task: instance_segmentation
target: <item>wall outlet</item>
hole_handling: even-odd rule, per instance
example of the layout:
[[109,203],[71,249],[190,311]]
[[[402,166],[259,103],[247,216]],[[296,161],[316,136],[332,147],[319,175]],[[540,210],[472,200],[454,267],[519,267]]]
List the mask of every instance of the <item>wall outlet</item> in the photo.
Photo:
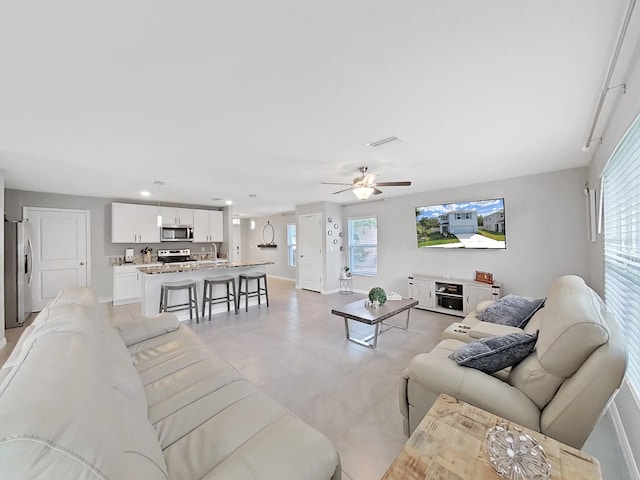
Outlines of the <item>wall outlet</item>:
[[205,247],[201,247],[201,252],[205,252]]

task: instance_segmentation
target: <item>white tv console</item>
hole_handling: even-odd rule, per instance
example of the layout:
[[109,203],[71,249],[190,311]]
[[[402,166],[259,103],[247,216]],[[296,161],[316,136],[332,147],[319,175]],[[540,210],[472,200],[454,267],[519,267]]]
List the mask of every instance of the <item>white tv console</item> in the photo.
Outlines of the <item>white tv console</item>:
[[472,280],[448,279],[428,275],[414,274],[408,277],[409,289],[409,297],[419,301],[418,308],[464,317],[475,308],[480,301],[487,300],[498,300],[500,296],[501,285],[483,283]]

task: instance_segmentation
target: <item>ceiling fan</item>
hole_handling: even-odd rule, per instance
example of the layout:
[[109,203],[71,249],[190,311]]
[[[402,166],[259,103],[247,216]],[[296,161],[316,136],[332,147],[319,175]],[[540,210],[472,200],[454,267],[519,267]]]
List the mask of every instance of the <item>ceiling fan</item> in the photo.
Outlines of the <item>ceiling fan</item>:
[[376,174],[372,173],[367,173],[368,167],[362,165],[359,169],[361,176],[354,178],[352,183],[321,182],[322,184],[339,185],[349,185],[349,188],[346,188],[333,193],[338,194],[350,190],[360,199],[364,200],[368,199],[371,194],[377,195],[383,192],[376,187],[397,186],[411,186],[411,181],[385,182],[376,182]]

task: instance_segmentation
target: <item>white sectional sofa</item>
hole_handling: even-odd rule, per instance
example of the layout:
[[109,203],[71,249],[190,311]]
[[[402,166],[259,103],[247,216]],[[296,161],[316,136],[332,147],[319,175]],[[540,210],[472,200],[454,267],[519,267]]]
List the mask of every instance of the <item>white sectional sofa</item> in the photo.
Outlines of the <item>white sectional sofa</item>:
[[263,394],[200,340],[187,326],[181,325],[173,314],[164,314],[112,326],[105,319],[93,293],[87,289],[70,289],[63,292],[40,313],[2,369],[0,388],[0,477],[15,479],[234,479],[327,479],[339,480],[341,476],[339,456],[327,438],[287,412],[284,408]]

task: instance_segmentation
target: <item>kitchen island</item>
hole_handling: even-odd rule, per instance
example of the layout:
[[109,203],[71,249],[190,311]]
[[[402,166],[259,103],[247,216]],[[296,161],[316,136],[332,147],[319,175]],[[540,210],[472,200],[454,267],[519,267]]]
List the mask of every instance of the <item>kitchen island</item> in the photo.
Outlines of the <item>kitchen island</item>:
[[[236,290],[238,286],[238,275],[245,273],[266,273],[266,266],[274,263],[265,261],[257,262],[204,261],[190,264],[168,264],[161,266],[142,266],[137,268],[142,274],[142,316],[157,314],[159,309],[161,283],[181,281],[189,279],[197,283],[198,309],[202,316],[202,307],[204,279],[230,275],[235,276]],[[179,291],[171,293],[170,302],[174,304],[187,303],[187,291]],[[213,306],[212,314],[228,311],[226,304],[217,304]],[[175,312],[180,320],[189,320],[189,310]],[[226,295],[226,289],[222,286],[214,286],[220,290],[214,292],[215,297]],[[249,297],[249,305],[257,305],[257,297]],[[254,289],[253,282],[249,288]]]

